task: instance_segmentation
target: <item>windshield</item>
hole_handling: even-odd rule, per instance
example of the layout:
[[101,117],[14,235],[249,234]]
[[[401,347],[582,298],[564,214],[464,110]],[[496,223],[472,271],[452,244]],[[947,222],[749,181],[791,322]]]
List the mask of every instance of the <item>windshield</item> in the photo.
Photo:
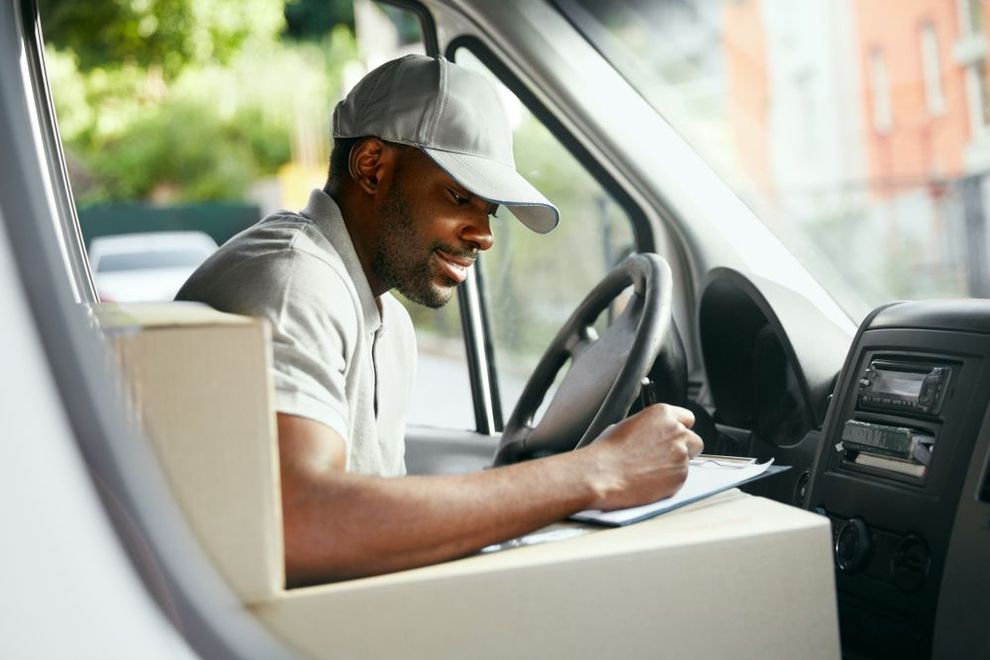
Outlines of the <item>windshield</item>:
[[990,201],[990,184],[985,180],[990,160],[990,90],[986,66],[988,24],[981,0],[933,0],[888,4],[871,0],[619,0],[607,3],[590,0],[557,0],[557,6],[618,71],[688,141],[856,319],[870,307],[889,300],[937,297],[990,296],[986,206]]

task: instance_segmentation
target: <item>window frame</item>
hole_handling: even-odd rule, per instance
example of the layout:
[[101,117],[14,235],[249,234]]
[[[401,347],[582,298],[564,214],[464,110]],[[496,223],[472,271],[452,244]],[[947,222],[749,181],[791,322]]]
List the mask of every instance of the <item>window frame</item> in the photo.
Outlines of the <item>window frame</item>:
[[[455,53],[462,48],[466,49],[491,71],[543,125],[613,199],[629,218],[636,252],[652,252],[656,250],[657,240],[648,215],[619,182],[585,146],[488,45],[473,35],[459,35],[448,42],[444,51],[445,57],[452,62],[456,62]],[[501,403],[493,334],[490,322],[489,302],[484,284],[484,258],[479,258],[467,279],[458,289],[475,410],[477,432],[488,435],[502,432],[505,416]],[[487,373],[482,373],[482,367],[487,367]]]

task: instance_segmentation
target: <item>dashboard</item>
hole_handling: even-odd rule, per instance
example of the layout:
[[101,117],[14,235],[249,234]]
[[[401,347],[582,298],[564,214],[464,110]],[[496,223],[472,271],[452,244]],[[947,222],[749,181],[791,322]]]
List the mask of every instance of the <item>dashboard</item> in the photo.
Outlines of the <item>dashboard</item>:
[[831,331],[826,320],[782,286],[727,269],[716,269],[705,280],[699,307],[699,329],[714,418],[731,451],[792,466],[791,470],[769,480],[760,494],[820,513],[831,521],[842,648],[849,657],[990,657],[990,637],[982,631],[990,605],[990,573],[984,569],[990,543],[990,300],[954,300],[893,303],[872,311],[853,338]]
[[983,629],[990,606],[990,578],[984,564],[990,553],[990,426],[987,415],[990,392],[990,301],[971,299],[896,303],[876,309],[864,320],[846,360],[826,424],[807,500],[808,506],[832,521],[840,622],[844,646],[865,655],[892,654],[902,657],[990,657],[990,639]]

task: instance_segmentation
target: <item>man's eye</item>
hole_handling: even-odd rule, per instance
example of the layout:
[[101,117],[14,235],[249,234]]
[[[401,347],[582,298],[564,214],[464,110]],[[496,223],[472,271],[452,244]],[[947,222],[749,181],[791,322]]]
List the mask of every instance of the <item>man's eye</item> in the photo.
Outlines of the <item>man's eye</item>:
[[463,196],[451,189],[448,190],[454,202],[459,205],[462,206],[466,204],[470,201],[468,197]]

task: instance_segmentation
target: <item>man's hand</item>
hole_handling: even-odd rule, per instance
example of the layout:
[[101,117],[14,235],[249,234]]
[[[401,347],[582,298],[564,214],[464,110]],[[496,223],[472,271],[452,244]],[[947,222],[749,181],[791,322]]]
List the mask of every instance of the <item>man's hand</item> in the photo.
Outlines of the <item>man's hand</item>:
[[649,407],[607,430],[586,449],[589,453],[597,453],[601,482],[595,486],[600,495],[592,507],[603,510],[616,509],[648,503],[674,494],[687,478],[689,460],[700,454],[703,448],[703,441],[690,429],[694,423],[694,414],[686,409],[665,404],[658,404]]

